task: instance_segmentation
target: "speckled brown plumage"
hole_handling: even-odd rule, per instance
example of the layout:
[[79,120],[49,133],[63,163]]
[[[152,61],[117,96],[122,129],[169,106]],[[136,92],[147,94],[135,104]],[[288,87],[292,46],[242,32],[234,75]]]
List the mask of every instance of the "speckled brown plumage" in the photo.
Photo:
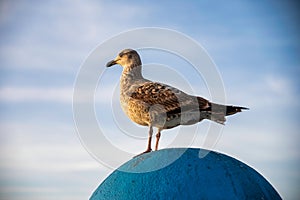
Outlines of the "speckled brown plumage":
[[153,130],[153,126],[159,129],[156,135],[157,140],[156,141],[155,150],[157,150],[160,137],[162,130],[172,128],[181,125],[190,125],[199,122],[204,119],[208,119],[222,124],[226,121],[225,116],[241,112],[242,109],[248,109],[243,107],[229,106],[212,103],[201,97],[189,95],[175,88],[162,83],[152,82],[146,79],[142,75],[142,64],[139,55],[135,50],[129,49],[125,49],[113,60],[107,63],[107,67],[117,64],[123,65],[123,71],[120,82],[120,102],[123,110],[132,121],[144,126],[149,126],[149,137],[147,150],[143,153],[151,151],[151,142]]
[[[185,122],[181,120],[181,114],[183,111],[188,112],[192,112],[196,113],[200,111],[209,108],[209,102],[201,97],[197,98],[198,97],[191,96],[177,89],[164,84],[152,82],[145,82],[140,86],[135,89],[130,96],[131,98],[128,103],[129,103],[131,108],[137,107],[134,112],[137,112],[137,116],[141,112],[147,114],[148,112],[147,119],[145,117],[144,119],[147,123],[152,125],[161,129],[165,129],[172,128],[179,125],[190,124],[198,122],[201,118],[191,118]],[[146,109],[139,109],[139,105],[145,105]],[[133,121],[135,121],[137,117],[133,117]],[[164,117],[166,119],[161,119]]]

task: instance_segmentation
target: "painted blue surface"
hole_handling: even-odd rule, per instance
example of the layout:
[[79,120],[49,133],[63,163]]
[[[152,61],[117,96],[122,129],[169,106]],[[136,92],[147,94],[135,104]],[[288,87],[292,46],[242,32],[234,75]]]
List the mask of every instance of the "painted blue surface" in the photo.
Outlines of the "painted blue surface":
[[194,199],[273,199],[271,200],[281,199],[277,192],[265,178],[253,169],[245,164],[235,159],[220,153],[212,152],[201,149],[204,154],[208,153],[204,158],[199,158],[199,149],[178,149],[166,149],[142,155],[132,159],[113,172],[108,178],[104,180],[90,198],[91,200],[114,199],[112,200],[125,199]]

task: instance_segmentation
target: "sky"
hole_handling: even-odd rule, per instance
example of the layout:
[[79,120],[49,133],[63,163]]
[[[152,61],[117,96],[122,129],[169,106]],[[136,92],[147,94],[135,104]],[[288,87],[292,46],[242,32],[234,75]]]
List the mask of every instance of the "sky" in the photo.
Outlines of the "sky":
[[[160,2],[146,1],[58,1],[14,1],[2,0],[0,4],[0,138],[0,199],[26,200],[79,199],[88,199],[101,182],[113,171],[90,154],[78,135],[74,120],[72,107],[74,84],[85,60],[103,43],[113,37],[129,30],[145,27],[159,27],[180,32],[190,37],[203,47],[215,64],[222,78],[226,94],[226,103],[247,106],[250,110],[229,118],[212,150],[224,153],[244,162],[262,174],[275,188],[284,199],[298,199],[300,182],[299,119],[300,104],[299,99],[300,90],[299,77],[300,72],[299,5],[294,1],[177,1],[164,1]],[[130,137],[117,129],[110,116],[119,109],[117,84],[122,70],[116,66],[105,70],[101,84],[95,92],[95,112],[107,137],[111,143],[124,151],[134,154],[140,153],[146,146],[147,129],[133,124],[129,125],[139,134]],[[157,63],[168,65],[169,77],[155,75],[151,67],[144,69],[145,76],[169,84],[180,87],[177,81],[182,77],[194,88],[197,94],[210,99],[210,95],[203,80],[194,78],[192,73],[184,68],[187,64],[177,57],[166,53],[142,49],[140,53],[143,63]],[[211,123],[205,120],[198,125],[197,137],[190,146],[198,148],[202,147],[206,132]],[[172,142],[179,128],[162,132],[160,148],[172,148]],[[118,158],[104,148],[99,147],[107,155],[118,163]],[[189,133],[189,126],[179,129]],[[114,98],[102,98],[101,93]],[[99,63],[99,69],[105,65],[104,61]],[[121,121],[127,119],[119,112]],[[105,52],[99,52],[99,59]]]

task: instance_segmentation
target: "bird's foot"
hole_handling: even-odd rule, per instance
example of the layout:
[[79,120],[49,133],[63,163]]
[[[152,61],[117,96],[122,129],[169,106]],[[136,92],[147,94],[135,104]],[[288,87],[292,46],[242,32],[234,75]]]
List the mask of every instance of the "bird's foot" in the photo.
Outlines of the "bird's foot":
[[146,153],[148,153],[152,151],[152,149],[147,149],[147,150],[133,157],[133,158],[137,157]]

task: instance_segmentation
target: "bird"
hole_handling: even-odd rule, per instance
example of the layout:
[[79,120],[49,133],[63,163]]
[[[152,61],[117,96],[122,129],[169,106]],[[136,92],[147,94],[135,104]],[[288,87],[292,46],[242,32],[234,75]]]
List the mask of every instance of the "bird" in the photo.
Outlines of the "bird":
[[180,125],[192,125],[206,119],[213,121],[220,124],[224,124],[226,120],[224,116],[229,116],[248,109],[249,108],[229,105],[223,105],[211,102],[203,97],[190,95],[176,88],[163,83],[153,82],[143,77],[142,72],[142,64],[141,59],[137,51],[132,49],[124,49],[112,60],[107,63],[105,67],[110,67],[118,64],[123,67],[122,74],[120,78],[120,100],[121,108],[132,121],[140,125],[149,127],[147,149],[140,154],[148,153],[152,151],[152,144],[153,128],[157,128],[155,148],[157,151],[162,131],[176,127]]

